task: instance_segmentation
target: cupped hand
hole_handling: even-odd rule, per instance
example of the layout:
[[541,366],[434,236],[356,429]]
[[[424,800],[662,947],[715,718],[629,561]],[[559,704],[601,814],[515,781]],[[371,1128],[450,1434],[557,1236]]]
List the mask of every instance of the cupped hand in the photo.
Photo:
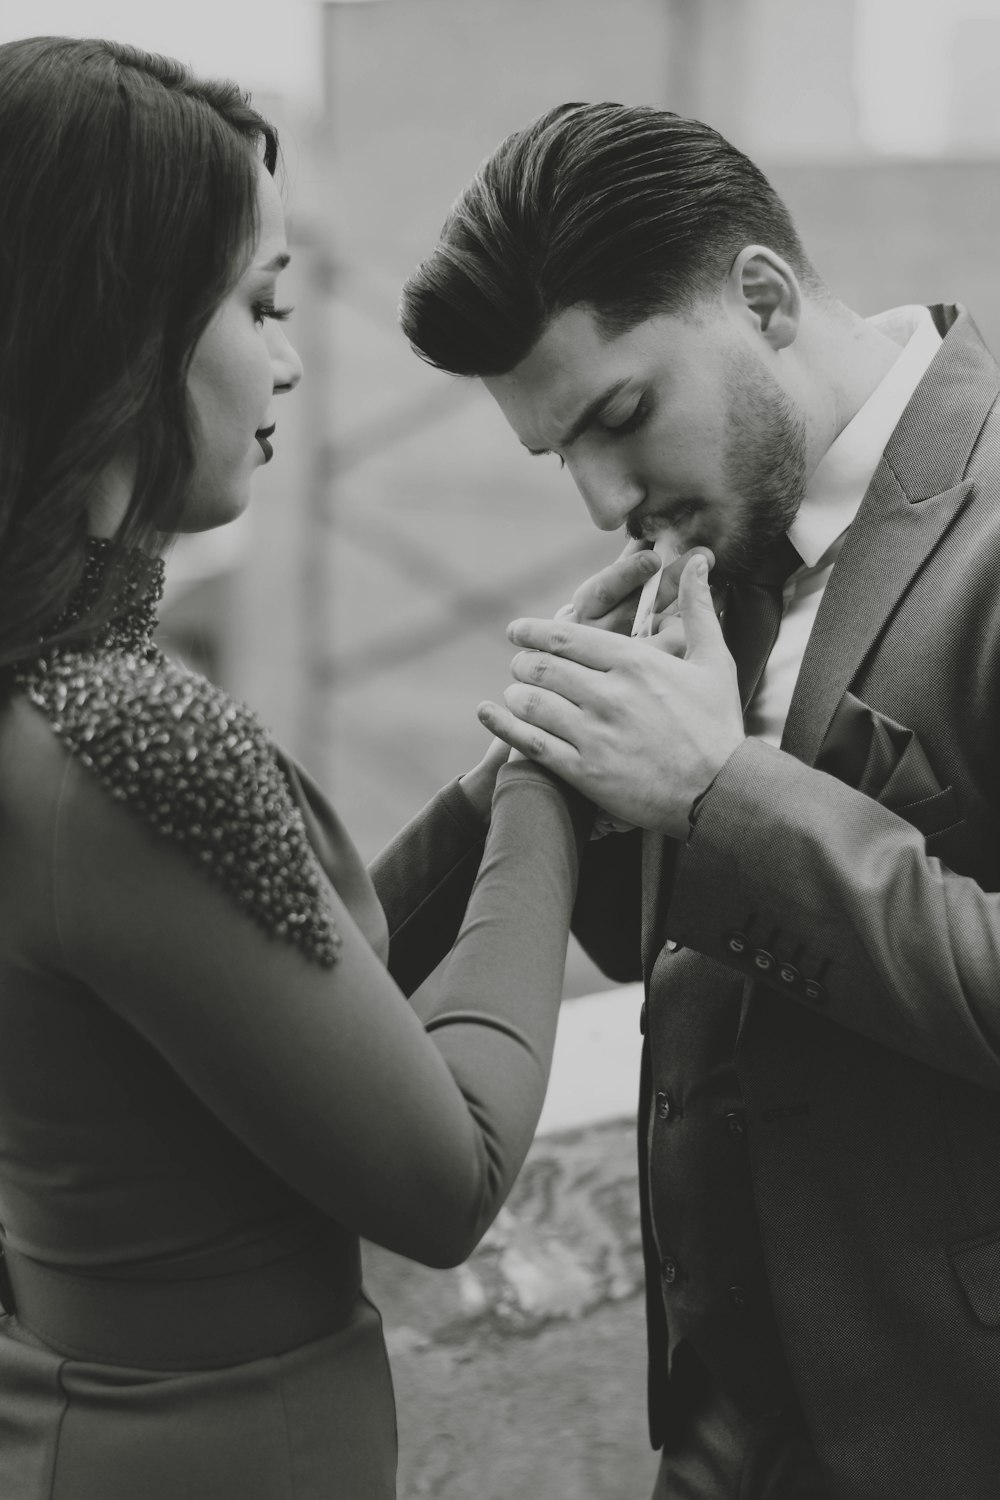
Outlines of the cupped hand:
[[683,655],[654,638],[630,640],[613,630],[563,619],[514,621],[507,634],[522,649],[512,664],[515,681],[504,693],[504,705],[480,704],[479,719],[496,735],[570,783],[615,819],[677,837],[687,837],[689,810],[744,737],[735,666],[723,639],[708,583],[706,558],[690,557],[680,573],[676,615],[683,633]]
[[[660,559],[647,542],[630,540],[615,561],[586,580],[576,589],[570,602],[557,611],[556,620],[568,620],[625,635],[630,635],[642,588],[660,566]],[[697,555],[704,555],[710,569],[715,562],[711,551],[704,546],[687,551],[664,567],[658,588],[653,624],[654,630],[659,630],[666,617],[664,612],[675,613],[680,577],[688,560]],[[669,649],[666,642],[660,642],[661,649]]]

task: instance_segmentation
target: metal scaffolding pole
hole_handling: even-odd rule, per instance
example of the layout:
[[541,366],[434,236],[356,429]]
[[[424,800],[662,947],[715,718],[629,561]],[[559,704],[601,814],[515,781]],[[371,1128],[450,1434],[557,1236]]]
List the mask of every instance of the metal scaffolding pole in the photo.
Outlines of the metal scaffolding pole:
[[[328,664],[333,648],[333,572],[336,541],[335,450],[332,436],[334,340],[333,318],[337,271],[335,248],[337,231],[331,215],[333,169],[335,164],[335,78],[337,38],[337,11],[343,6],[378,3],[382,0],[320,0],[322,83],[321,112],[312,144],[314,189],[299,250],[306,314],[298,321],[298,335],[308,380],[303,382],[303,450],[307,457],[301,479],[304,486],[304,508],[299,557],[300,586],[296,603],[301,622],[301,660],[298,674],[299,696],[295,738],[299,754],[325,787],[332,789],[334,766],[334,720]],[[330,190],[324,190],[325,178],[330,177]]]

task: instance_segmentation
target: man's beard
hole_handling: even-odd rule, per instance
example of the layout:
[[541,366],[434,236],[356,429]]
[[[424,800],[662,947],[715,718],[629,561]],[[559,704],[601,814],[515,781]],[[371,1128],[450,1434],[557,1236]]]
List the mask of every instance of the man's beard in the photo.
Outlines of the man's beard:
[[805,421],[777,380],[748,353],[736,345],[726,383],[727,409],[723,471],[726,487],[741,498],[741,508],[717,553],[717,572],[736,578],[752,575],[773,543],[788,529],[798,512],[806,488],[806,442]]
[[[717,561],[712,579],[745,578],[754,574],[773,543],[788,530],[800,507],[806,484],[806,432],[804,419],[778,381],[741,345],[733,344],[725,385],[726,414],[723,432],[722,479],[727,491],[738,499],[738,508],[729,518],[729,530],[723,538],[712,537],[714,507],[710,501],[695,499],[691,501],[691,521],[684,524],[684,550],[696,545],[710,546]],[[635,540],[652,539],[659,532],[674,530],[678,506],[633,511],[625,523],[626,533]],[[707,529],[702,533],[698,515],[704,510]]]

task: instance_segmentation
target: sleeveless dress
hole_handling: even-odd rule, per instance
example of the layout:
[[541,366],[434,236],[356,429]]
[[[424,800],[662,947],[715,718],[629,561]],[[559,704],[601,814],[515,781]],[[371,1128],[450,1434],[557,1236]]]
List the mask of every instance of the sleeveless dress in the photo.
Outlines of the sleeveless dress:
[[[454,1264],[469,1252],[500,1207],[531,1141],[550,1063],[569,920],[588,810],[532,765],[501,772],[488,836],[456,783],[441,792],[368,873],[327,800],[241,705],[167,659],[151,641],[161,573],[144,558],[124,581],[113,621],[82,646],[52,650],[21,666],[0,696],[0,1222],[5,1253],[0,1326],[0,1496],[15,1500],[388,1500],[395,1494],[396,1420],[380,1320],[361,1284],[359,1234],[431,1264]],[[105,580],[107,545],[92,542],[77,615]],[[448,955],[418,1019],[405,998]]]

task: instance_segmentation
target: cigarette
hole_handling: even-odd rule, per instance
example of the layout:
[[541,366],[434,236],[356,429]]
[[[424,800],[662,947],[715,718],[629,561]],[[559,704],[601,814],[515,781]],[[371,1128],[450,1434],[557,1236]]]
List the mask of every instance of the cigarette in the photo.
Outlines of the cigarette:
[[661,560],[659,569],[647,581],[642,590],[636,612],[631,632],[632,638],[644,638],[652,634],[652,625],[657,594],[664,567],[675,558],[676,554],[665,534],[654,540],[652,549]]

